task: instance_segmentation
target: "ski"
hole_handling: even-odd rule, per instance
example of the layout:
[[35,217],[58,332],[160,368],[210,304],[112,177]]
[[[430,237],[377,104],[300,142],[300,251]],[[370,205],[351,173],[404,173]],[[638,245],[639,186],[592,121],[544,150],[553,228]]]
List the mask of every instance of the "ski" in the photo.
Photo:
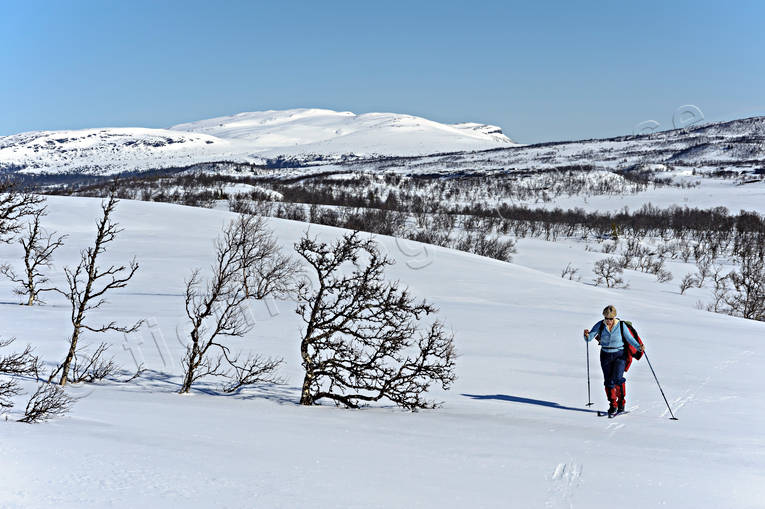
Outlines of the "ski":
[[[613,418],[620,415],[629,413],[629,410],[624,410],[619,412],[618,412],[612,416],[609,416],[609,418]],[[597,411],[597,416],[599,417],[608,416],[608,412],[606,411]]]

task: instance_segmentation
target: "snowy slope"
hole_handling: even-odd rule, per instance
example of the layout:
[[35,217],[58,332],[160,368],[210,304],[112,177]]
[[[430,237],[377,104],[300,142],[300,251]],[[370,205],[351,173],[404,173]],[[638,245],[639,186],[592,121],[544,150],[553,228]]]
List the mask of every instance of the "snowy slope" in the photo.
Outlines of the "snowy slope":
[[231,144],[223,140],[203,134],[185,133],[159,129],[131,128],[106,128],[62,131],[44,131],[24,133],[0,138],[0,168],[19,171],[26,174],[53,173],[79,173],[96,175],[182,166],[215,159],[231,151]]
[[515,144],[497,127],[471,123],[445,125],[416,116],[388,113],[370,113],[358,115],[351,112],[339,112],[322,109],[296,109],[281,111],[252,112],[177,125],[170,129],[211,135],[219,138],[246,142],[253,150],[269,156],[302,154],[413,155],[470,150],[480,150]]
[[361,115],[317,109],[292,110],[246,113],[174,126],[170,129],[118,128],[30,132],[0,138],[0,169],[32,174],[81,173],[101,175],[177,167],[216,161],[229,161],[262,163],[264,159],[284,155],[300,155],[310,159],[320,156],[418,155],[444,152],[480,150],[515,145],[498,127],[471,123],[448,125],[413,116],[388,113],[372,113]]
[[[69,417],[36,426],[0,421],[0,506],[9,508],[156,507],[365,507],[489,507],[612,508],[676,507],[760,508],[765,495],[765,402],[762,385],[752,378],[765,359],[756,341],[765,337],[765,324],[699,311],[674,289],[608,290],[562,279],[554,273],[575,255],[578,262],[597,255],[573,244],[536,242],[522,243],[517,264],[507,264],[469,254],[378,237],[397,263],[389,273],[437,305],[456,336],[459,378],[451,392],[432,394],[445,402],[441,410],[409,413],[386,407],[352,411],[331,407],[298,407],[300,372],[297,318],[290,303],[280,302],[276,313],[258,304],[256,329],[240,347],[285,356],[287,385],[249,390],[235,396],[215,396],[203,385],[188,396],[178,396],[180,346],[175,333],[183,328],[183,280],[194,266],[206,267],[211,260],[213,237],[231,213],[161,204],[121,201],[117,219],[125,227],[111,256],[116,263],[136,254],[142,267],[134,283],[112,297],[102,316],[127,321],[146,317],[154,329],[143,331],[143,340],[111,336],[117,361],[130,370],[135,353],[154,371],[133,383],[72,387],[72,393],[82,397]],[[604,304],[614,303],[623,317],[634,319],[646,341],[648,354],[679,420],[671,422],[646,362],[637,362],[629,372],[628,415],[612,420],[597,417],[586,407],[585,350],[580,330],[593,324]],[[55,363],[65,352],[67,309],[61,299],[51,295],[48,305],[30,309],[16,305],[7,282],[0,282],[2,336],[33,342],[46,362]],[[46,226],[72,235],[58,257],[57,266],[75,263],[78,248],[90,241],[99,200],[51,197]],[[287,247],[301,235],[305,224],[275,219],[270,223]],[[591,349],[593,402],[604,406],[595,345]],[[313,225],[310,230],[324,240],[334,239],[339,230]],[[1,246],[0,260],[19,260],[15,246]]]
[[733,214],[743,210],[765,214],[765,180],[744,184],[729,180],[706,178],[698,178],[691,181],[698,182],[697,186],[689,188],[665,187],[637,192],[633,194],[615,195],[574,195],[559,197],[550,202],[540,203],[530,199],[520,203],[536,208],[560,208],[565,210],[579,208],[589,211],[616,212],[626,208],[630,211],[637,211],[648,202],[658,208],[683,207],[709,209],[721,206],[728,208]]
[[[580,167],[609,170],[624,170],[654,168],[685,168],[689,171],[728,170],[749,172],[765,168],[765,117],[754,117],[724,122],[712,123],[692,128],[671,130],[648,135],[614,137],[616,138],[546,143],[504,148],[483,152],[426,156],[384,163],[385,170],[406,173],[442,173],[529,170],[538,170],[573,167]],[[353,163],[357,171],[373,170],[381,164],[374,161]]]

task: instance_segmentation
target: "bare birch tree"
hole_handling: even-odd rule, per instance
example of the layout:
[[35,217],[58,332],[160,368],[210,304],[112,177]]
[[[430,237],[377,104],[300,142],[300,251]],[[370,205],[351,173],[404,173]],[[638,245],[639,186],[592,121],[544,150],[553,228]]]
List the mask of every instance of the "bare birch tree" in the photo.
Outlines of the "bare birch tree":
[[54,251],[63,245],[66,235],[56,236],[55,232],[48,232],[40,225],[40,218],[47,214],[44,207],[34,211],[32,221],[27,224],[27,231],[25,236],[18,240],[24,251],[24,275],[19,275],[8,265],[0,266],[0,273],[15,283],[19,285],[14,291],[17,295],[27,295],[26,305],[32,305],[37,302],[43,303],[39,296],[43,292],[56,291],[55,287],[43,286],[50,280],[42,270],[51,268]]
[[738,263],[738,269],[731,272],[728,276],[732,287],[731,292],[724,297],[725,301],[729,308],[729,312],[733,315],[755,320],[765,321],[765,232],[756,235],[742,236],[736,251],[736,256]]
[[254,326],[244,305],[251,299],[263,299],[269,296],[282,297],[291,291],[294,277],[299,268],[296,262],[282,253],[272,232],[268,230],[263,218],[250,215],[242,215],[226,226],[215,244],[216,256],[209,279],[204,283],[200,269],[194,270],[186,283],[186,313],[190,323],[189,342],[183,362],[184,378],[180,393],[187,393],[195,382],[206,376],[220,376],[227,380],[223,387],[223,391],[232,392],[243,386],[258,383],[281,381],[273,374],[283,360],[235,353],[222,341],[226,337],[244,337]]
[[[357,232],[345,235],[330,245],[317,242],[306,234],[294,248],[315,272],[316,284],[302,283],[299,289],[297,313],[305,323],[301,346],[302,363],[305,371],[300,404],[311,405],[325,398],[347,407],[358,407],[361,403],[378,401],[385,398],[406,409],[427,408],[437,406],[423,397],[433,383],[439,383],[446,391],[455,379],[455,354],[452,336],[438,320],[421,327],[421,319],[438,312],[434,306],[424,301],[419,302],[396,282],[385,282],[383,269],[394,262],[381,253],[373,240],[362,240]],[[340,272],[346,269],[351,272],[345,275]]]
[[[97,221],[97,232],[94,244],[81,252],[80,263],[74,268],[68,267],[64,269],[68,286],[66,290],[56,290],[69,300],[71,307],[71,322],[73,327],[70,339],[68,352],[64,361],[50,376],[50,381],[60,372],[59,385],[65,385],[75,373],[71,369],[78,353],[78,342],[83,331],[102,333],[109,331],[131,333],[139,328],[142,321],[129,326],[121,326],[113,321],[106,324],[95,325],[87,321],[89,312],[99,308],[106,303],[105,296],[110,291],[125,287],[138,269],[139,265],[135,259],[131,260],[128,265],[101,267],[98,258],[105,253],[109,244],[114,241],[119,233],[123,231],[111,218],[118,201],[113,193],[101,204],[102,216]],[[100,359],[95,362],[97,370],[101,368],[103,363],[109,363]],[[96,351],[105,351],[105,347],[99,347]],[[73,381],[77,381],[83,378],[78,375]]]
[[595,263],[593,270],[596,276],[595,285],[599,285],[605,283],[608,288],[626,288],[627,286],[621,276],[623,274],[623,270],[618,261],[614,258],[605,258]]

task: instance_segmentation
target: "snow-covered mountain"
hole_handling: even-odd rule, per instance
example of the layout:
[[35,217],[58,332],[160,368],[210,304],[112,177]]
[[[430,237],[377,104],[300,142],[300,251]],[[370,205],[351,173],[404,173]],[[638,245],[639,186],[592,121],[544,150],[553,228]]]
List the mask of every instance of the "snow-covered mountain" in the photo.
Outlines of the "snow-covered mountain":
[[18,172],[28,175],[58,175],[65,174],[112,175],[153,170],[187,169],[223,172],[233,170],[240,174],[255,167],[290,168],[283,173],[381,171],[428,174],[523,170],[539,170],[572,167],[612,170],[683,168],[689,170],[762,172],[765,167],[765,117],[755,117],[637,136],[519,145],[504,135],[499,127],[474,123],[442,124],[418,117],[388,113],[357,114],[319,109],[296,109],[281,111],[252,112],[176,125],[169,129],[119,128],[29,132],[0,138],[0,172]]
[[0,137],[0,170],[36,174],[82,173],[100,175],[181,167],[202,163],[224,161],[258,163],[280,156],[298,156],[306,160],[317,158],[335,160],[376,156],[409,156],[449,152],[482,150],[516,145],[498,127],[472,123],[448,125],[409,115],[386,113],[357,114],[320,109],[294,109],[281,111],[252,112],[177,125],[169,129],[111,128],[58,131],[40,131]]
[[389,113],[370,113],[358,115],[351,112],[339,112],[322,109],[296,109],[283,111],[252,112],[182,124],[172,126],[172,130],[211,135],[221,139],[244,142],[254,151],[270,154],[348,154],[413,155],[483,149],[514,145],[512,141],[504,135],[499,127],[472,123],[443,124],[415,116]]

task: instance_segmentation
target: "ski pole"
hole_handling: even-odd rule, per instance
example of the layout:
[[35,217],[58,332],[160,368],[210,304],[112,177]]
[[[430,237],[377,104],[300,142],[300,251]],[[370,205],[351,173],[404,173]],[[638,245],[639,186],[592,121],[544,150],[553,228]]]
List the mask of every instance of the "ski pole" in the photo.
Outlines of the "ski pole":
[[651,370],[662,395],[671,415],[671,420],[678,420],[674,415],[663,391],[653,368],[644,350],[643,355],[646,359]]
[[590,379],[590,374],[589,351],[589,341],[586,341],[587,363],[587,382],[588,398],[588,402],[586,406],[591,406],[594,404],[591,402]]

